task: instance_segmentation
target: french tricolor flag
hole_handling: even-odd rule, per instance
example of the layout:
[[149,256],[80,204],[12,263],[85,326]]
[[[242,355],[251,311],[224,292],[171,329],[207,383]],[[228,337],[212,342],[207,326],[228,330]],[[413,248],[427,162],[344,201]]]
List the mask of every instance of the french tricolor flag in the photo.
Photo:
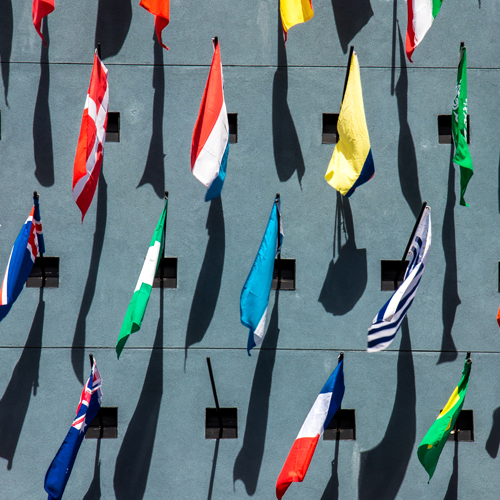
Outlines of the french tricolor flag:
[[214,52],[210,71],[201,104],[198,118],[193,133],[191,152],[191,169],[194,176],[208,188],[204,201],[209,201],[220,196],[225,179],[228,153],[229,149],[229,127],[223,91],[223,77],[218,38],[213,38]]
[[292,482],[302,482],[306,474],[319,439],[335,414],[340,407],[345,390],[342,358],[324,386],[312,407],[289,453],[276,484],[276,497],[280,500],[283,496]]

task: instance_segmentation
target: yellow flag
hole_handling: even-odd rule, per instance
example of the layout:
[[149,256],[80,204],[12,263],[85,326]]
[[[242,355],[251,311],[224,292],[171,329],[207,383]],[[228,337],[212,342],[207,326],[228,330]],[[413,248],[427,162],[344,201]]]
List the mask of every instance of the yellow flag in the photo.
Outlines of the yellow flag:
[[280,0],[280,9],[283,28],[285,35],[285,41],[286,39],[287,31],[292,27],[297,24],[303,23],[309,20],[313,17],[314,13],[311,0]]

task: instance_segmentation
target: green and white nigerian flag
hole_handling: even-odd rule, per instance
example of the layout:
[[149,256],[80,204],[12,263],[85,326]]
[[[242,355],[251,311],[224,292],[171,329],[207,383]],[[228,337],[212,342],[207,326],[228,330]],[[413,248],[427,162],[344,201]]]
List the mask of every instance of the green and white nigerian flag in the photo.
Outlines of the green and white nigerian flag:
[[460,168],[460,205],[469,206],[464,199],[464,195],[469,181],[473,174],[473,166],[471,157],[467,143],[467,132],[468,128],[467,117],[467,64],[466,47],[462,46],[460,50],[460,59],[457,77],[456,95],[453,103],[452,118],[452,133],[456,149],[453,160]]
[[442,450],[449,436],[455,425],[457,419],[463,406],[469,380],[471,368],[471,359],[466,359],[461,379],[444,408],[419,445],[417,454],[420,461],[423,466],[429,474],[429,482],[432,477],[436,468]]
[[164,234],[168,203],[168,199],[166,199],[163,211],[152,238],[148,252],[132,298],[127,310],[120,332],[117,343],[116,349],[118,360],[130,334],[134,333],[140,329],[151,292],[155,275],[159,264],[160,258],[163,254]]

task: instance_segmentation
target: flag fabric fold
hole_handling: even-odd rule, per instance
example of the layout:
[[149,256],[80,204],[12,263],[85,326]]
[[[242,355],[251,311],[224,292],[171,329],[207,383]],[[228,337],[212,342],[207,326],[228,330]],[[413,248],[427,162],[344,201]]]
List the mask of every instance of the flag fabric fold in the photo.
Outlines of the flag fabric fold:
[[467,142],[468,122],[467,116],[468,112],[467,99],[467,63],[466,46],[460,48],[460,59],[457,76],[456,95],[453,103],[452,116],[452,131],[455,147],[455,154],[452,162],[460,166],[460,205],[465,206],[470,206],[465,202],[464,197],[469,181],[473,174],[473,164]]
[[162,42],[162,32],[165,27],[169,24],[169,0],[141,0],[139,5],[155,16],[155,30],[157,39],[161,46],[166,49],[169,50],[167,46]]
[[82,213],[82,222],[91,203],[96,190],[103,158],[103,148],[105,143],[108,113],[109,95],[109,88],[107,80],[108,71],[95,51],[93,66],[88,93],[84,109],[74,164],[73,177],[73,196],[75,201]]
[[336,368],[327,381],[317,398],[305,420],[293,445],[287,457],[276,484],[276,497],[280,500],[283,496],[292,482],[302,482],[306,474],[319,439],[341,405],[345,390],[343,367],[343,359],[341,359]]
[[312,4],[312,0],[280,0],[280,10],[283,30],[285,37],[285,43],[287,39],[287,33],[290,28],[298,24],[307,22],[309,20],[314,16],[314,12]]
[[280,199],[276,197],[271,213],[258,253],[242,290],[240,300],[240,309],[241,323],[249,329],[247,349],[249,355],[252,348],[261,344],[265,334],[265,326],[270,292],[271,288],[275,258],[280,252],[283,239],[283,233],[280,208]]
[[72,470],[76,457],[89,425],[97,414],[101,405],[102,395],[102,381],[94,359],[90,376],[82,391],[75,418],[68,433],[46,473],[44,486],[45,490],[48,494],[48,500],[59,500],[61,499]]
[[423,39],[427,32],[430,28],[441,7],[443,0],[407,0],[408,12],[408,16],[406,40],[406,50],[407,56],[410,62],[413,62],[412,59],[413,52]]
[[55,0],[33,0],[32,7],[32,15],[34,27],[44,43],[45,47],[47,47],[47,44],[45,40],[41,31],[41,27],[42,19],[49,14],[54,11],[55,7]]
[[125,317],[121,327],[116,347],[117,357],[119,358],[129,336],[140,329],[150,296],[156,272],[163,254],[164,242],[164,236],[168,203],[168,199],[166,199],[164,208],[153,235],[140,276],[138,280],[130,303],[127,309]]
[[34,205],[12,248],[10,256],[2,283],[0,289],[0,321],[5,317],[20,294],[30,274],[37,256],[45,252],[44,239],[43,237],[38,196],[33,196]]
[[370,180],[374,174],[374,164],[364,110],[359,66],[356,52],[353,52],[350,62],[350,69],[344,97],[342,103],[337,125],[339,138],[326,172],[325,179],[330,185],[346,197],[350,197],[354,192],[356,188]]
[[375,352],[385,349],[392,343],[398,330],[412,303],[415,296],[423,274],[431,244],[432,233],[431,228],[430,207],[427,206],[422,215],[408,252],[410,259],[402,283],[382,308],[374,319],[371,326],[368,330],[368,352]]
[[218,39],[214,39],[214,52],[210,70],[203,96],[198,117],[194,128],[191,149],[191,169],[194,176],[208,188],[204,201],[209,201],[220,196],[226,174],[227,162],[229,147],[229,125],[223,89],[224,84]]
[[419,460],[429,475],[429,482],[435,471],[442,450],[451,432],[455,426],[456,421],[462,409],[464,402],[469,380],[471,368],[471,358],[465,360],[465,362],[462,374],[462,378],[450,397],[446,405],[437,418],[424,437],[418,448],[417,453]]

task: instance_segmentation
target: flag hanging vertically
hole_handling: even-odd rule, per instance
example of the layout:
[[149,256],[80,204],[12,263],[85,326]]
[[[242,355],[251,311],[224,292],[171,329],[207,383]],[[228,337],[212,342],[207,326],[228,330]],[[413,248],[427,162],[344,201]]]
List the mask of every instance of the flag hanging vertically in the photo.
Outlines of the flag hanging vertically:
[[109,88],[107,80],[108,71],[100,59],[96,49],[89,88],[83,114],[81,128],[74,162],[73,181],[73,196],[82,213],[82,222],[91,203],[96,190],[103,158],[103,148],[105,143],[108,113],[109,95]]
[[356,52],[353,52],[351,57],[347,84],[338,119],[338,140],[326,172],[325,177],[327,183],[345,196],[350,197],[356,188],[370,180],[374,174],[374,164],[364,110],[359,66]]
[[280,500],[283,496],[292,482],[302,482],[306,474],[319,439],[335,414],[340,407],[345,390],[343,368],[343,358],[338,365],[325,384],[308,414],[290,451],[276,483],[276,497]]
[[312,0],[280,0],[280,10],[283,30],[286,43],[287,37],[287,33],[289,29],[297,24],[304,23],[311,19],[314,15],[314,12],[312,4]]
[[48,500],[59,500],[61,499],[72,470],[78,451],[87,431],[89,425],[97,414],[101,405],[102,395],[102,381],[94,359],[90,376],[82,391],[76,415],[68,433],[46,473],[44,485],[45,490],[48,494]]
[[431,243],[432,232],[431,228],[430,207],[426,205],[413,238],[408,254],[410,258],[402,283],[382,308],[374,319],[368,331],[368,352],[375,352],[387,348],[392,342],[414,299],[423,274]]
[[436,468],[442,450],[452,430],[454,429],[456,421],[462,409],[468,385],[471,368],[471,358],[466,358],[460,382],[453,392],[446,405],[424,437],[418,448],[417,454],[421,463],[429,475],[429,482],[432,477]]
[[166,49],[169,50],[167,46],[163,44],[162,39],[162,31],[169,23],[169,0],[141,0],[139,5],[155,16],[155,30],[157,39],[161,46]]
[[415,49],[420,43],[431,26],[441,7],[443,0],[407,0],[408,14],[406,41],[406,51],[409,61],[412,62],[412,55]]
[[247,350],[249,355],[252,348],[261,344],[265,334],[265,327],[267,311],[273,275],[275,258],[280,252],[283,239],[283,233],[280,208],[280,198],[277,196],[274,202],[270,217],[259,250],[241,293],[240,302],[240,314],[242,324],[250,329],[247,345]]
[[452,116],[452,134],[456,149],[453,162],[460,166],[460,205],[465,206],[469,206],[464,199],[464,195],[469,181],[473,174],[473,164],[467,143],[468,123],[467,114],[468,116],[467,95],[467,62],[466,47],[461,45],[460,54],[460,59],[457,76],[456,95],[453,103]]
[[53,11],[55,7],[55,0],[33,0],[32,9],[32,15],[34,27],[41,38],[45,46],[47,46],[46,42],[41,31],[41,25],[42,19]]
[[40,213],[38,195],[34,194],[34,205],[27,219],[16,240],[12,249],[0,290],[0,321],[6,316],[21,292],[30,274],[37,256],[45,252]]
[[203,96],[198,117],[194,128],[191,149],[191,169],[194,176],[208,188],[204,201],[209,201],[220,196],[225,179],[229,146],[229,128],[227,112],[224,98],[223,83],[224,85],[218,37],[213,38],[214,52],[210,70]]
[[117,357],[119,358],[129,336],[139,330],[141,326],[150,296],[155,276],[160,260],[163,255],[164,239],[168,202],[168,198],[166,198],[164,208],[153,235],[142,270],[136,285],[132,299],[127,309],[125,317],[121,327],[116,347]]

